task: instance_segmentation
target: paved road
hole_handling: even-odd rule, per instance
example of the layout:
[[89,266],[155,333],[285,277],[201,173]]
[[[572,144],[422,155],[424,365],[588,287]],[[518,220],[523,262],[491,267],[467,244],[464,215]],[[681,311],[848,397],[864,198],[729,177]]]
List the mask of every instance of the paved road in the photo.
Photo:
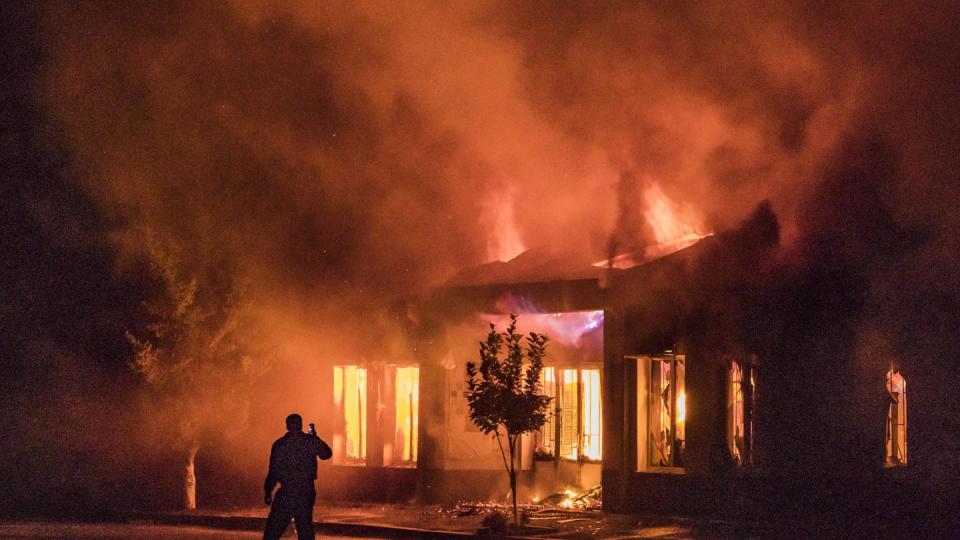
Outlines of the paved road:
[[[227,531],[201,527],[142,524],[103,524],[24,522],[0,522],[0,539],[64,539],[71,540],[128,539],[132,538],[150,540],[216,540],[239,539],[251,540],[262,538],[262,533],[253,531]],[[283,538],[295,538],[292,525]],[[351,538],[355,537],[321,536],[317,535],[317,539]]]

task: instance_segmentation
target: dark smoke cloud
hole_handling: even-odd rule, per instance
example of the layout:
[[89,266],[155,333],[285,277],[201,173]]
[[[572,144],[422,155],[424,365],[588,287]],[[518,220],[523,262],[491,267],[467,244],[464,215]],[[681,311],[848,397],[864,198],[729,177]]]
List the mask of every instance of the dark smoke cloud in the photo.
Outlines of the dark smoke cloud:
[[[250,289],[264,327],[303,371],[301,380],[329,377],[324,362],[364,355],[370,337],[393,329],[385,304],[443,281],[460,268],[489,260],[509,206],[525,245],[559,244],[603,258],[612,241],[628,244],[622,224],[643,228],[621,210],[641,202],[618,199],[617,183],[625,172],[658,182],[668,195],[699,210],[709,225],[720,229],[742,220],[761,200],[770,200],[783,228],[784,264],[852,268],[865,295],[857,317],[866,352],[884,349],[903,354],[908,342],[923,344],[917,364],[941,371],[946,364],[922,359],[949,353],[958,288],[958,106],[956,7],[950,3],[914,5],[826,4],[815,2],[634,3],[425,3],[148,2],[47,4],[39,16],[44,50],[34,96],[66,144],[70,172],[103,215],[122,276],[149,257],[147,238],[163,243],[184,271],[207,277],[225,272]],[[311,403],[313,389],[304,383],[290,394],[296,404]],[[266,383],[265,392],[290,392],[279,383]]]

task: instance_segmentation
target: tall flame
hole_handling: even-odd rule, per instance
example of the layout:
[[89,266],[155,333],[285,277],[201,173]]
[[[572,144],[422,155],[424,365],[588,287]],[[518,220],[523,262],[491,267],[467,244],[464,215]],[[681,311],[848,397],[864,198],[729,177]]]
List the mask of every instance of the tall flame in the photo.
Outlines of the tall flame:
[[666,196],[657,183],[650,181],[643,195],[645,205],[644,216],[653,231],[657,243],[647,247],[644,254],[646,259],[650,259],[663,256],[693,244],[709,234],[703,230],[699,217],[691,209],[681,209]]
[[696,211],[688,207],[681,208],[667,197],[656,182],[647,179],[641,202],[644,206],[643,215],[654,234],[654,243],[646,246],[642,253],[636,252],[618,253],[610,258],[592,263],[597,267],[625,269],[634,267],[648,261],[665,256],[689,246],[711,234],[703,229],[699,215]]
[[694,223],[696,219],[689,210],[683,217],[687,220],[681,219],[680,211],[677,207],[663,192],[657,183],[651,181],[644,193],[644,201],[646,205],[644,216],[654,232],[657,242],[662,244],[690,238],[700,239],[706,236],[699,225]]
[[488,238],[487,249],[488,260],[509,261],[526,250],[516,226],[514,211],[514,199],[512,189],[508,188],[500,192],[500,196],[495,198],[489,210],[492,215],[492,235]]

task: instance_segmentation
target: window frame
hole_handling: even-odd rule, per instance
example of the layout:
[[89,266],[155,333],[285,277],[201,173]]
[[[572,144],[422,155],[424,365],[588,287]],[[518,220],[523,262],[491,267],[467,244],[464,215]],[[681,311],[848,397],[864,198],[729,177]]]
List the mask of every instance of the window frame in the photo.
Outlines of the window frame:
[[[546,378],[546,370],[552,370],[553,378],[551,417],[544,425],[552,428],[552,448],[545,451],[543,429],[536,431],[534,458],[540,461],[561,461],[569,463],[602,463],[603,433],[602,427],[603,417],[602,411],[603,371],[600,365],[561,365],[545,366],[541,378],[542,392],[546,395],[551,395]],[[584,455],[584,451],[586,432],[584,405],[584,371],[592,371],[597,373],[598,385],[599,413],[598,417],[599,425],[596,435],[599,439],[600,457],[594,458]],[[566,372],[574,372],[576,378],[575,389],[576,432],[574,445],[576,457],[565,456],[560,453],[564,444],[563,433],[564,424],[563,419],[564,408],[563,387],[566,382]]]
[[[557,366],[550,365],[543,368],[540,382],[542,394],[552,398],[550,402],[546,420],[541,428],[534,432],[535,441],[534,448],[534,460],[553,461],[559,453],[560,424],[557,420],[561,413],[560,402],[557,394],[558,386]],[[552,374],[552,380],[548,380],[547,376],[548,372]],[[549,432],[551,436],[545,437],[544,432]]]
[[[900,371],[894,373],[891,368],[886,374],[885,388],[888,393],[892,392],[892,376],[897,375],[901,378],[902,392],[898,393],[898,400],[895,404],[891,399],[888,404],[885,425],[884,460],[883,468],[895,468],[908,466],[909,461],[908,446],[909,442],[908,435],[908,420],[907,416],[908,404],[906,379]],[[901,457],[894,459],[893,455],[895,438],[897,443],[896,447],[900,452]],[[894,430],[894,420],[899,428]]]
[[[669,350],[659,354],[629,355],[624,357],[636,361],[636,405],[635,409],[637,429],[635,470],[639,473],[668,473],[685,474],[683,456],[685,452],[687,422],[686,413],[686,376],[687,356]],[[664,446],[670,448],[669,463],[663,465],[652,462],[656,443],[652,436],[651,427],[651,416],[661,408],[652,406],[656,398],[662,404],[662,389],[655,394],[651,386],[654,381],[653,372],[654,362],[669,361],[669,401],[671,410],[668,440]],[[678,376],[682,370],[681,384],[677,384]],[[684,438],[677,438],[678,433],[682,429]],[[662,425],[662,415],[658,423]]]
[[[340,437],[335,446],[339,456],[338,463],[346,465],[366,465],[369,453],[368,406],[370,385],[369,372],[368,368],[362,364],[339,364],[334,366],[334,404],[338,410],[337,425]],[[358,420],[357,419],[359,455],[350,455],[347,450],[349,441],[347,411],[347,369],[354,370],[354,381],[362,372],[363,390],[360,396],[357,396]],[[359,382],[355,382],[355,389],[360,390]],[[338,396],[337,385],[340,391]]]
[[[389,376],[385,378],[385,383],[393,386],[389,390],[389,401],[388,410],[389,424],[383,427],[392,429],[385,429],[383,442],[385,446],[389,444],[391,448],[390,456],[384,451],[385,466],[396,468],[417,468],[420,452],[420,439],[419,434],[420,420],[419,416],[420,404],[420,366],[416,363],[397,363],[386,365]],[[416,385],[414,389],[415,400],[411,401],[411,408],[409,432],[411,438],[411,458],[405,459],[401,456],[403,449],[397,447],[398,416],[399,412],[398,403],[400,396],[398,385],[400,384],[398,375],[400,370],[413,369],[416,373]]]
[[[726,391],[725,434],[727,450],[732,460],[739,469],[754,466],[755,454],[756,422],[757,408],[757,362],[755,357],[745,359],[737,358],[728,358],[726,364]],[[743,430],[741,436],[742,446],[735,451],[736,445],[737,409],[735,384],[734,379],[734,365],[739,371],[739,391],[741,399],[740,420]]]

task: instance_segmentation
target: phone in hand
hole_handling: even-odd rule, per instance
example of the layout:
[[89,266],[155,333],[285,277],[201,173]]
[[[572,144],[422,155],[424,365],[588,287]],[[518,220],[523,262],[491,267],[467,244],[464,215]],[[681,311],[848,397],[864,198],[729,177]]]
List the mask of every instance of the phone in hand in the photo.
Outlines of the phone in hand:
[[308,434],[316,436],[315,424],[314,423],[310,423],[308,429]]

